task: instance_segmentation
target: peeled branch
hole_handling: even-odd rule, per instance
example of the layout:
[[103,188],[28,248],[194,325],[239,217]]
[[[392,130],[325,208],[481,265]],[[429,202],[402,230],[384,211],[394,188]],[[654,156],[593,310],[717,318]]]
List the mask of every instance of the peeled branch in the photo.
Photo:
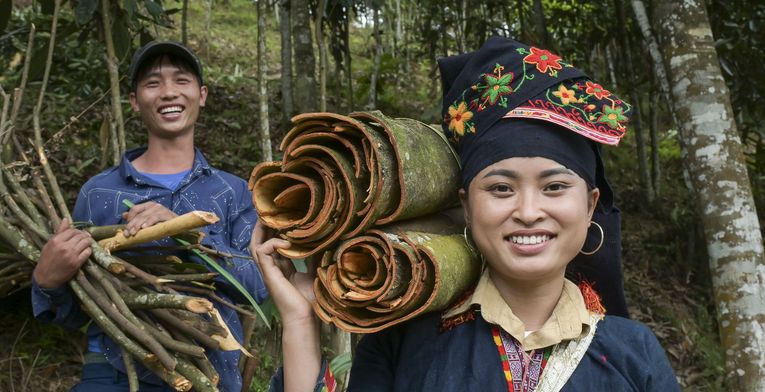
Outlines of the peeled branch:
[[178,234],[185,233],[197,228],[216,223],[219,219],[214,213],[202,211],[193,211],[185,214],[140,230],[134,236],[126,237],[122,231],[117,232],[113,237],[101,240],[99,244],[108,251],[111,252],[131,247],[140,244],[157,240]]

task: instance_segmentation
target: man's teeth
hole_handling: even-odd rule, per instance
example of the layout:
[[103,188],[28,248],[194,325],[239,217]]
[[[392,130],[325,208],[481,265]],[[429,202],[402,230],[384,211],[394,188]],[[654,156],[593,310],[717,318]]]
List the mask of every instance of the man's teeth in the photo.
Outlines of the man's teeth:
[[538,236],[511,236],[511,241],[517,244],[528,245],[539,244],[546,241],[550,239],[550,235],[540,235]]
[[169,106],[171,107],[166,107],[159,110],[160,114],[164,114],[178,112],[182,112],[183,108],[180,106]]

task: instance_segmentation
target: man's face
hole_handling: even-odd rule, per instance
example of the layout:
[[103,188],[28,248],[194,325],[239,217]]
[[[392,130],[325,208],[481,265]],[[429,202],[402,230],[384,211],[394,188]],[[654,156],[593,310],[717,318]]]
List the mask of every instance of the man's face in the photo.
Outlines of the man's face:
[[174,138],[192,132],[199,113],[199,108],[205,105],[207,90],[205,86],[200,86],[198,80],[192,72],[183,70],[172,64],[167,57],[163,57],[138,80],[135,92],[130,93],[130,102],[134,111],[139,113],[150,134],[162,138]]

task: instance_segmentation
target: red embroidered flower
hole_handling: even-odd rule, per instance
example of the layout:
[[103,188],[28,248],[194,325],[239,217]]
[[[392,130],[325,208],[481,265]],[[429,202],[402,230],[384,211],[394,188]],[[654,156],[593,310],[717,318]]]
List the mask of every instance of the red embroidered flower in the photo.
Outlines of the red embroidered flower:
[[602,99],[611,95],[611,92],[602,88],[602,86],[596,83],[590,81],[586,81],[586,88],[585,92],[588,94],[593,95],[598,99]]
[[562,58],[546,50],[534,47],[530,47],[531,54],[528,55],[522,60],[526,63],[531,64],[535,64],[538,71],[544,73],[548,72],[548,68],[556,70],[562,69],[562,65],[559,63]]

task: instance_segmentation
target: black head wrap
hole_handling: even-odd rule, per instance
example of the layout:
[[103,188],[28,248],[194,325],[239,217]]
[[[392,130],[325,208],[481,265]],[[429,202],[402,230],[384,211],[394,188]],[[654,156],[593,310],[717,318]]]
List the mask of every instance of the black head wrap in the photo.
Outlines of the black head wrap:
[[[603,227],[602,248],[592,256],[578,255],[569,266],[575,277],[593,282],[609,314],[627,316],[622,283],[619,210],[613,206],[613,192],[606,179],[601,154],[601,144],[616,145],[625,133],[631,106],[617,97],[555,54],[543,49],[528,46],[506,38],[492,37],[476,52],[439,59],[444,92],[442,128],[453,143],[461,159],[463,188],[467,189],[475,175],[491,164],[511,157],[543,157],[556,161],[576,173],[590,185],[599,188],[601,195],[593,219]],[[600,233],[590,229],[584,249],[596,248],[601,239]]]

